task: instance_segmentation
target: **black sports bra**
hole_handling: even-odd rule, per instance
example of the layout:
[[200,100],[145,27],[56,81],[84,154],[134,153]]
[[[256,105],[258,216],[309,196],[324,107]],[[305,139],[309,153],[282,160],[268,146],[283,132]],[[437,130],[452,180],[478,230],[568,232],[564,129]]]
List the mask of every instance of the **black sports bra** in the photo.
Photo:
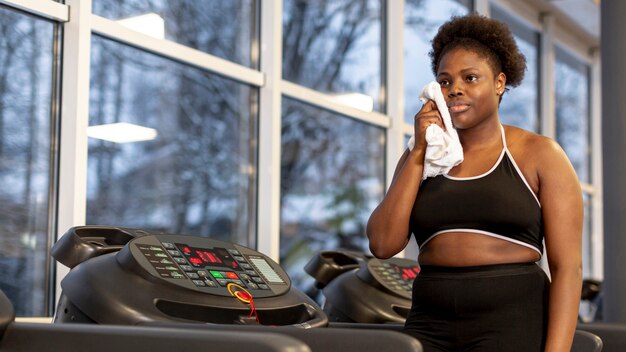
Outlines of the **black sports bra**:
[[541,206],[538,199],[528,184],[508,149],[506,143],[504,128],[502,127],[503,150],[498,160],[492,168],[482,175],[462,178],[443,175],[423,180],[411,213],[410,228],[421,248],[437,235],[449,232],[464,232],[481,234],[498,238],[530,248],[542,255],[544,233]]

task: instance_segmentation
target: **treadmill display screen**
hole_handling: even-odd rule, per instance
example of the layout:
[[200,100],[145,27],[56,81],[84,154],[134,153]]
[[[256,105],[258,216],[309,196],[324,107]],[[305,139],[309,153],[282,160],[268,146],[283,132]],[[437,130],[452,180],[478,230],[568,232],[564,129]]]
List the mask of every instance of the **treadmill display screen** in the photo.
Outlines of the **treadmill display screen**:
[[416,278],[420,271],[419,267],[415,266],[406,267],[393,264],[392,263],[392,267],[395,272],[399,274],[403,281],[410,282],[411,282]]
[[196,268],[213,267],[225,267],[234,270],[242,271],[243,270],[237,262],[225,248],[216,247],[214,248],[198,248],[192,247],[182,244],[177,244],[177,246],[191,265]]

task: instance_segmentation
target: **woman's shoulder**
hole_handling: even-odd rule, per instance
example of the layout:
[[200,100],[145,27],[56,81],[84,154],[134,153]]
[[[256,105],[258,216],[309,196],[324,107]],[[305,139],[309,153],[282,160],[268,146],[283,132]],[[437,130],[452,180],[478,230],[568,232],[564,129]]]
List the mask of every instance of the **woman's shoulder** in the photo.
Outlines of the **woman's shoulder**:
[[512,126],[504,126],[507,140],[507,147],[515,154],[528,161],[532,161],[532,164],[538,168],[554,166],[555,162],[560,163],[565,161],[569,162],[565,153],[561,147],[556,141],[549,137],[516,127]]
[[554,152],[558,152],[562,150],[556,141],[546,136],[542,135],[514,126],[504,125],[507,144],[508,148],[522,149],[528,152],[544,154],[546,153],[550,154]]

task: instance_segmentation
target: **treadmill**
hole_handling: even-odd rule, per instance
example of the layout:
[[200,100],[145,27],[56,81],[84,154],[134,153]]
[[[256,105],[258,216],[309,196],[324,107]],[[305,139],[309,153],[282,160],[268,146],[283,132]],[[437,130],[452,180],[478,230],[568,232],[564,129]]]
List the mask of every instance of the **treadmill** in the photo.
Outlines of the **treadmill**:
[[389,349],[420,352],[422,348],[418,341],[407,335],[391,331],[359,331],[352,329],[324,329],[328,324],[327,315],[313,300],[292,286],[288,274],[272,259],[252,249],[234,243],[207,238],[128,228],[99,226],[71,227],[54,246],[51,252],[54,258],[71,269],[61,283],[62,291],[54,319],[54,325],[90,324],[183,329],[187,331],[237,333],[243,335],[269,332],[291,337],[303,342],[314,351],[340,350],[351,351],[377,351]]
[[44,324],[15,322],[15,312],[11,303],[4,293],[0,289],[0,351],[14,351],[29,352],[52,351],[81,352],[87,350],[91,352],[135,352],[139,350],[148,350],[152,352],[170,352],[176,350],[206,350],[207,346],[218,350],[244,352],[254,351],[273,352],[308,352],[312,350],[302,341],[285,335],[269,331],[240,333],[235,331],[207,331],[191,330],[173,327],[101,326],[89,324]]

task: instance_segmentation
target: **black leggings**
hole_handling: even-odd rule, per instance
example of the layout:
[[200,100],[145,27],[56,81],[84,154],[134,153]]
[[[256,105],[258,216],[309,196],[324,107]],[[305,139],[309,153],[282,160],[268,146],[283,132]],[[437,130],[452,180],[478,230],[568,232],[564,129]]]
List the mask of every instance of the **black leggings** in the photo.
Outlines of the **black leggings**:
[[503,264],[472,267],[449,267],[423,266],[413,285],[413,303],[405,325],[405,332],[419,339],[424,348],[424,352],[451,351],[461,351],[536,352],[543,351],[546,336],[549,286],[549,280],[541,268],[532,262],[520,264]]

